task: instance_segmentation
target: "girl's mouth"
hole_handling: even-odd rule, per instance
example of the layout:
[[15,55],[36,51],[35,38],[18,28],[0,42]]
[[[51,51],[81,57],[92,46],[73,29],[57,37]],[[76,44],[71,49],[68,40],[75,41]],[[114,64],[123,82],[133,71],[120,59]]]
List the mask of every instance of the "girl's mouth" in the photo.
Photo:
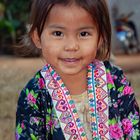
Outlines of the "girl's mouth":
[[80,60],[81,59],[73,58],[63,58],[62,60],[66,62],[76,62]]
[[76,65],[80,62],[80,58],[60,58],[61,61],[66,64],[71,65]]

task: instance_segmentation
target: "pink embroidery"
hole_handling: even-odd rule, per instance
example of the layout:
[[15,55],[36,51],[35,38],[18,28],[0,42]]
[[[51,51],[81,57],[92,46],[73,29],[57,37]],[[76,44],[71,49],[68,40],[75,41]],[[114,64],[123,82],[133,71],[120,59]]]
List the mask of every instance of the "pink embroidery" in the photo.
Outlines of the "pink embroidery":
[[119,126],[119,124],[114,124],[116,125],[110,125],[110,134],[111,138],[112,138],[116,140],[120,140],[122,137],[123,136],[123,132]]
[[108,83],[113,84],[114,84],[112,77],[110,73],[107,73],[107,79]]
[[[65,138],[68,140],[78,139],[79,140],[87,140],[86,133],[85,133],[83,125],[80,120],[74,103],[72,99],[71,98],[69,91],[68,91],[59,75],[55,72],[49,64],[47,64],[45,68],[46,69],[42,71],[42,75],[45,79],[46,88],[47,88],[52,98],[54,107],[61,126],[62,130],[64,133]],[[99,138],[109,140],[109,136],[108,121],[107,123],[108,117],[108,106],[107,104],[108,100],[107,85],[105,69],[104,64],[100,61],[94,61],[96,62],[92,63],[88,66],[88,78],[87,76],[88,82],[88,87],[89,107],[91,118],[91,125],[93,137],[99,139]]]
[[40,89],[44,88],[45,84],[43,78],[39,78],[39,87]]
[[[106,75],[103,63],[99,63],[101,62],[96,60],[95,63],[95,69],[94,76],[95,84],[96,82],[94,89],[95,87],[96,100],[97,108],[96,108],[98,115],[99,113],[98,120],[98,130],[102,140],[103,139],[109,140],[108,136],[109,134],[108,121],[107,123],[108,117],[108,103],[107,105],[108,99],[108,95],[106,86],[107,84]],[[113,82],[111,77],[112,76],[108,74],[110,82],[112,83]],[[108,77],[107,78],[108,80]],[[97,116],[96,117],[97,119]]]
[[21,128],[24,129],[24,123],[22,121]]
[[127,81],[125,76],[121,81],[121,83],[126,84],[126,80]]
[[27,97],[28,102],[31,103],[35,104],[36,102],[36,100],[30,92]]
[[124,133],[125,134],[129,134],[133,127],[132,122],[128,119],[123,119],[122,122]]
[[130,95],[134,93],[133,88],[129,86],[125,86],[123,90],[123,94],[126,95]]

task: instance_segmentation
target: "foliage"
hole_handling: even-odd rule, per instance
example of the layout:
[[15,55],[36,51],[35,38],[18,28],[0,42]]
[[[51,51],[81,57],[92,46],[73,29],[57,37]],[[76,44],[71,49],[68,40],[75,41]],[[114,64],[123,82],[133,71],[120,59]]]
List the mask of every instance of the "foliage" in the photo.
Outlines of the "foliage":
[[31,1],[29,0],[1,0],[0,5],[0,45],[1,43],[0,49],[1,53],[3,51],[5,53],[12,53],[12,50],[14,49],[11,48],[14,44],[19,42],[19,37],[25,33],[26,29],[27,20],[28,18],[30,5]]

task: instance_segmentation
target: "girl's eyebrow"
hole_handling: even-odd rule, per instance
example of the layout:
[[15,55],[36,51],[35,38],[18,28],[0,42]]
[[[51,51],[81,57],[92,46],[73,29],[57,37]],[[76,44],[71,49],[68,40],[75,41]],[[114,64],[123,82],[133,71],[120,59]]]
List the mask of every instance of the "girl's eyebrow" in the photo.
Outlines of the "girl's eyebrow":
[[81,27],[77,30],[83,30],[90,29],[94,30],[96,28],[93,26],[84,26],[86,27]]
[[58,29],[56,28],[61,29],[65,29],[65,27],[55,24],[50,25],[47,27],[51,28],[55,28]]
[[[54,24],[47,26],[50,28],[60,29],[64,29],[62,30],[67,29],[65,27],[60,25]],[[95,26],[82,26],[84,27],[80,27],[76,30],[87,30],[88,29],[95,30]]]

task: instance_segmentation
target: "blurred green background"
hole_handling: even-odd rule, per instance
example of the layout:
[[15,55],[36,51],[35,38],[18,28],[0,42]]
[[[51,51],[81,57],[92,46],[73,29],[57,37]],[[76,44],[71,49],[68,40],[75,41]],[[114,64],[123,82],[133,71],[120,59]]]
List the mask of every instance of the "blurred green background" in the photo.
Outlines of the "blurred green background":
[[13,54],[13,46],[19,42],[21,37],[26,31],[26,27],[29,16],[29,12],[31,3],[31,0],[0,0],[0,53],[3,54]]

